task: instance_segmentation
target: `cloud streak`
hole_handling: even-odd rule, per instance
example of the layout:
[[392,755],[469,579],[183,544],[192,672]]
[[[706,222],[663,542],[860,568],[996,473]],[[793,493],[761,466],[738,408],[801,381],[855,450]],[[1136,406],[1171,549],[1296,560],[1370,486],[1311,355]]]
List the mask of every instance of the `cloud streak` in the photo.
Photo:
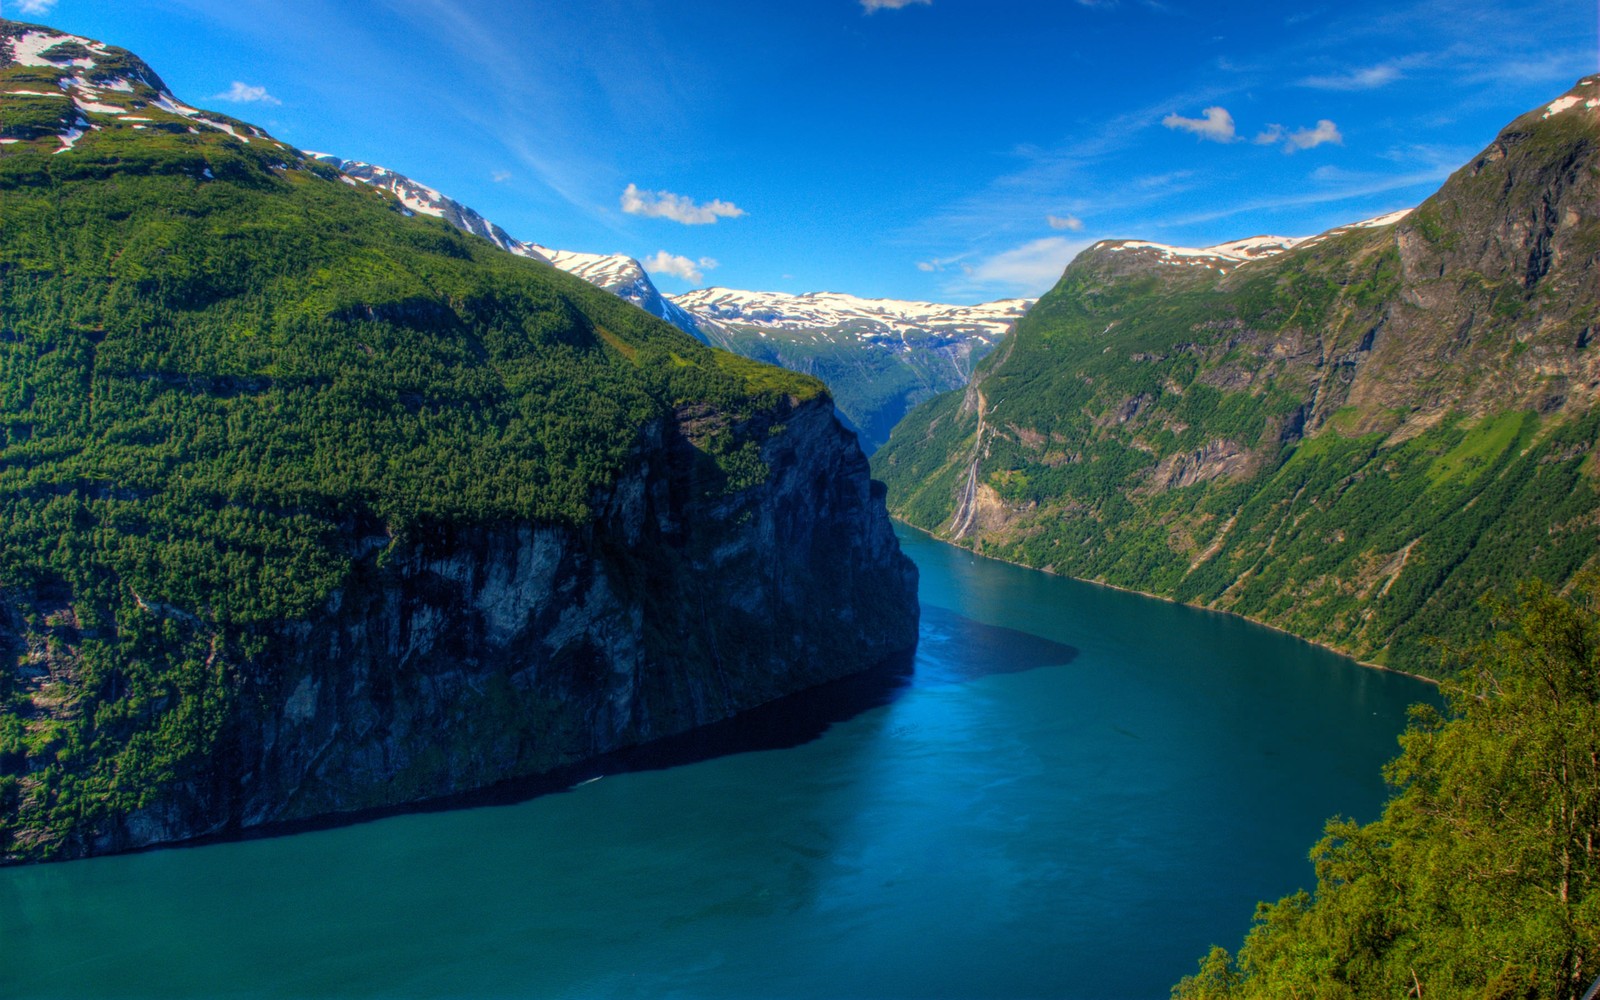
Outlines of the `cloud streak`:
[[57,0],[18,0],[17,7],[19,13],[35,16],[40,16],[48,14],[56,4]]
[[664,274],[673,276],[693,284],[701,284],[704,279],[703,271],[713,269],[720,265],[715,259],[704,257],[695,260],[679,255],[671,255],[663,249],[641,262],[645,269],[652,274]]
[[1051,214],[1046,217],[1047,224],[1054,230],[1079,231],[1083,229],[1083,221],[1076,216],[1070,215],[1062,217]]
[[1381,88],[1402,78],[1402,72],[1399,66],[1389,63],[1338,74],[1308,77],[1299,81],[1300,86],[1317,89],[1339,91],[1355,91]]
[[931,5],[931,0],[860,0],[861,5],[866,14],[872,14],[879,10],[895,10],[914,5]]
[[734,204],[718,199],[700,205],[687,197],[666,191],[643,191],[630,182],[620,199],[622,211],[628,214],[667,219],[686,225],[714,224],[721,218],[736,218],[745,215],[745,211]]
[[962,272],[966,285],[982,287],[997,286],[1030,294],[1040,294],[1056,282],[1070,261],[1091,242],[1082,240],[1070,240],[1064,237],[1044,237],[995,254],[972,265],[963,267]]

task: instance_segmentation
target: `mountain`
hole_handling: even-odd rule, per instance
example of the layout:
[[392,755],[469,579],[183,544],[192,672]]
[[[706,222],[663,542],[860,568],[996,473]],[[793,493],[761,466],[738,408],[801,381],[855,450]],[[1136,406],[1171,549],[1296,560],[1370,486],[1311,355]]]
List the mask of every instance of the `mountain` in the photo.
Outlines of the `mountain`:
[[[974,365],[1032,303],[1025,299],[1004,300],[975,306],[865,299],[834,293],[787,294],[712,288],[671,297],[662,295],[638,260],[622,254],[603,255],[560,250],[517,239],[472,209],[419,182],[383,167],[308,150],[305,155],[338,171],[347,178],[391,192],[408,211],[434,216],[517,255],[548,262],[628,301],[701,340],[741,355],[818,377],[829,386],[841,416],[861,435],[868,453],[883,443],[910,407],[942,391],[965,385]],[[1266,243],[1255,249],[1216,248],[1220,253],[1266,252]]]
[[379,190],[283,144],[253,125],[180,103],[151,69],[127,51],[39,26],[0,24],[0,675],[0,862],[74,857],[435,798],[552,770],[692,728],[875,664],[916,644],[916,569],[900,552],[865,459],[818,381],[720,352],[542,260],[466,235],[436,192]]
[[1600,356],[1594,346],[1600,294],[1600,80],[1591,76],[1556,101],[1522,115],[1417,209],[1275,245],[1246,259],[1238,246],[1192,251],[1133,241],[1102,242],[1083,252],[960,391],[942,396],[911,413],[874,460],[896,514],[921,528],[1006,559],[1245,615],[1382,664],[1424,673],[1439,669],[1430,637],[1469,643],[1490,624],[1478,596],[1529,575],[1562,587],[1597,561]]
[[467,233],[484,238],[507,252],[552,264],[637,306],[703,341],[707,340],[695,319],[661,295],[640,263],[624,255],[601,255],[555,250],[511,237],[506,231],[472,209],[415,180],[387,168],[355,160],[346,160],[332,154],[303,151],[307,156],[340,172],[344,177],[394,193],[406,210],[440,218]]
[[818,377],[829,385],[841,414],[858,430],[869,453],[888,439],[891,430],[911,407],[943,391],[965,385],[975,365],[1028,309],[1032,300],[1012,299],[972,306],[862,298],[836,293],[790,294],[742,291],[715,287],[670,297],[673,302],[701,321],[699,328],[709,342],[739,354]]

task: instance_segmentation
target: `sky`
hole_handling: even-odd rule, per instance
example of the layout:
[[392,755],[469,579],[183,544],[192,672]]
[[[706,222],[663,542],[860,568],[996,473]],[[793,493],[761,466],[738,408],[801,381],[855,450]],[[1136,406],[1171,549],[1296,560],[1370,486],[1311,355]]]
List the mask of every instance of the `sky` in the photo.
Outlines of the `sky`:
[[0,13],[123,46],[145,58],[182,100],[254,122],[295,146],[388,166],[478,210],[517,238],[568,250],[639,257],[666,293],[711,286],[969,303],[1043,293],[1076,252],[1100,239],[1129,238],[1200,247],[1258,234],[1301,236],[1418,204],[1520,113],[1552,100],[1600,65],[1600,0],[1345,0],[1303,3],[1164,0],[101,0],[0,0]]

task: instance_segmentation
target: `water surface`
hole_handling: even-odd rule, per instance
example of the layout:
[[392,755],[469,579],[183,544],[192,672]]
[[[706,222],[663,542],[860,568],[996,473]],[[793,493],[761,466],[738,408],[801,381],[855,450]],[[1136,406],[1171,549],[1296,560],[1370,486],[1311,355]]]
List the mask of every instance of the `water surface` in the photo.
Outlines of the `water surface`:
[[298,997],[417,996],[580,998],[1163,998],[1212,943],[1238,944],[1255,903],[1312,883],[1306,852],[1330,814],[1375,818],[1385,794],[1378,768],[1395,752],[1407,705],[1431,690],[1242,621],[1006,566],[907,532],[901,540],[922,570],[923,639],[910,676],[883,676],[789,706],[807,717],[731,728],[631,770],[516,804],[407,815],[290,836],[0,871],[0,996]]

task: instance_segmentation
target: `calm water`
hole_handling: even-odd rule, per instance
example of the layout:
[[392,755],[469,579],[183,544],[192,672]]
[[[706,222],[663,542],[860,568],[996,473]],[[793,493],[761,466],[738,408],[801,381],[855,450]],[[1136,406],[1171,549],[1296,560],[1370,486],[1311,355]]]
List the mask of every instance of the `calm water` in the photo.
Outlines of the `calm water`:
[[[907,533],[902,540],[922,569],[923,637],[911,679],[845,687],[794,707],[808,715],[755,748],[676,766],[628,772],[520,803],[393,817],[334,830],[0,872],[0,996],[385,996],[725,998],[942,997],[1161,998],[1212,943],[1237,944],[1256,903],[1311,883],[1306,852],[1331,813],[1374,818],[1384,797],[1378,767],[1393,754],[1407,705],[1431,690],[1236,620],[1012,568]],[[726,748],[752,736],[747,725],[714,735]]]

